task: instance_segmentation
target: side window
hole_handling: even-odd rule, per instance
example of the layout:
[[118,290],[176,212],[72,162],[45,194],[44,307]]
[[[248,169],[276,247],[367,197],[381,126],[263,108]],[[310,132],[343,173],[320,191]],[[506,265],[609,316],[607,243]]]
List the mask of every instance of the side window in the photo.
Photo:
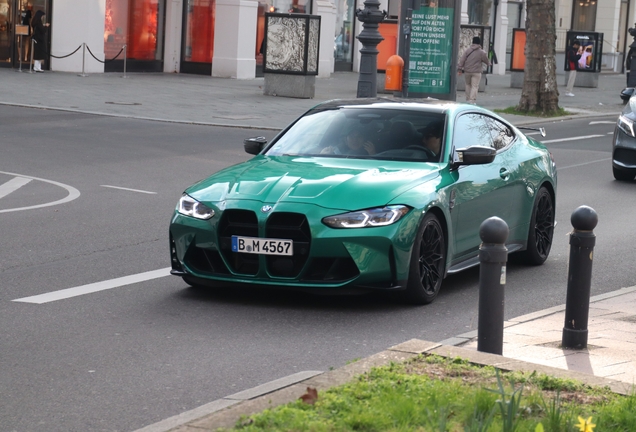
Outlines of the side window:
[[455,129],[453,138],[455,148],[463,148],[477,145],[481,146],[492,147],[491,133],[483,115],[475,113],[471,113],[467,114],[464,114],[457,118],[455,125]]
[[494,148],[498,151],[510,145],[515,138],[514,132],[505,124],[491,117],[484,117],[491,134],[492,142]]

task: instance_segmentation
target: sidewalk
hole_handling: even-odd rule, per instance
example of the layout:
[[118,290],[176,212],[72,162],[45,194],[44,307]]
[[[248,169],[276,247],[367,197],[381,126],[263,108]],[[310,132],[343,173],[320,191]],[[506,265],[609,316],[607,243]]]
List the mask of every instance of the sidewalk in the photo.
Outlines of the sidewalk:
[[[315,99],[297,99],[263,95],[264,79],[240,80],[181,74],[141,73],[128,74],[124,78],[122,73],[93,74],[83,77],[75,73],[49,72],[38,74],[0,68],[0,104],[34,107],[153,120],[253,128],[282,129],[304,111],[325,100],[356,97],[358,74],[351,72],[336,72],[329,78],[316,78]],[[564,97],[564,77],[558,74],[560,106],[578,115],[620,114],[623,107],[619,92],[625,87],[625,76],[620,74],[600,74],[598,88],[575,88],[576,97]],[[478,95],[478,104],[489,109],[507,108],[518,104],[522,89],[510,88],[510,75],[488,75],[487,90]],[[508,120],[518,125],[547,120],[522,116],[504,115]],[[457,94],[457,101],[464,101],[464,91]],[[378,94],[387,97],[392,95]]]
[[[370,357],[329,372],[309,371],[291,378],[278,380],[229,396],[139,430],[144,432],[175,431],[200,432],[233,425],[240,415],[258,412],[264,408],[298,399],[311,386],[321,390],[341,384],[372,367],[406,359],[423,352],[462,357],[477,363],[488,364],[511,370],[535,370],[554,375],[575,378],[593,385],[606,385],[619,393],[631,392],[636,381],[636,286],[592,298],[589,321],[588,350],[565,350],[560,347],[564,318],[564,306],[558,307],[516,318],[505,323],[503,357],[476,352],[476,332],[467,333],[441,342],[409,341]],[[41,74],[20,73],[10,69],[0,69],[0,104],[161,121],[221,126],[280,130],[307,109],[325,100],[356,97],[358,75],[354,73],[336,73],[330,78],[316,80],[316,95],[314,99],[293,99],[263,95],[264,79],[238,80],[179,74],[120,74],[97,74],[81,77],[73,73],[50,72]],[[624,107],[619,95],[625,84],[625,76],[618,74],[601,74],[598,89],[575,88],[575,97],[561,97],[559,105],[575,115],[550,120],[521,116],[503,115],[516,125],[560,120],[580,116],[618,115]],[[478,95],[478,104],[490,109],[506,108],[518,104],[522,89],[510,89],[510,76],[489,75],[487,91]],[[563,75],[558,75],[559,91],[564,94]],[[457,101],[464,101],[464,92],[458,92]]]

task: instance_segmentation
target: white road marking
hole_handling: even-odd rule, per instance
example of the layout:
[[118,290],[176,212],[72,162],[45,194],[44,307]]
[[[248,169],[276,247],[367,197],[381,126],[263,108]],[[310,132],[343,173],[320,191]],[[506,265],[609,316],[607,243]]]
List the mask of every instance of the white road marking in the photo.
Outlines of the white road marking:
[[546,143],[554,143],[559,142],[570,141],[588,139],[600,137],[603,137],[603,135],[589,135],[587,136],[570,137],[566,138],[558,139],[542,141],[541,142],[545,144]]
[[610,158],[603,158],[605,159],[601,159],[587,162],[578,164],[561,167],[562,166],[557,166],[557,171],[570,168],[583,166],[595,163],[608,161],[612,159]]
[[37,304],[41,304],[69,298],[110,289],[163,277],[168,276],[171,269],[171,267],[161,269],[137,274],[85,285],[56,291],[39,295],[16,299],[11,301],[17,302],[21,302]]
[[539,132],[532,132],[530,133],[524,133],[524,135],[529,136],[538,135],[541,133]]
[[33,180],[37,180],[58,186],[68,191],[68,195],[64,198],[56,201],[43,204],[30,206],[26,207],[15,208],[0,210],[0,213],[6,213],[10,212],[34,209],[52,206],[69,202],[74,200],[80,196],[80,192],[74,187],[50,180],[8,172],[0,171],[0,174],[12,175],[12,176],[25,178]]
[[610,124],[615,125],[616,123],[616,121],[593,121],[589,122],[589,125],[600,124]]
[[143,193],[148,194],[157,194],[157,192],[146,191],[142,190],[128,188],[115,186],[107,185],[100,185],[101,187],[110,188],[128,191],[135,192]]
[[17,190],[21,187],[27,184],[32,181],[32,179],[23,177],[16,177],[1,185],[0,186],[0,198],[2,198]]

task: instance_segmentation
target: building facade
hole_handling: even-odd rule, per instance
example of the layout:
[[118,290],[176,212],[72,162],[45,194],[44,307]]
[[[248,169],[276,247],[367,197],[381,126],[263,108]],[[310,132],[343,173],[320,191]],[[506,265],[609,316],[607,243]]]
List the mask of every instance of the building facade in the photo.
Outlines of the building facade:
[[[360,43],[355,37],[362,29],[355,16],[355,9],[364,7],[363,0],[0,0],[0,67],[18,68],[19,63],[29,63],[30,40],[28,20],[38,10],[44,10],[46,22],[50,23],[48,50],[51,56],[44,66],[59,71],[95,73],[114,71],[138,71],[199,74],[248,80],[262,73],[264,18],[266,12],[303,13],[321,16],[319,77],[328,77],[334,71],[358,71]],[[633,40],[627,30],[636,20],[636,0],[556,0],[557,65],[563,64],[567,30],[576,30],[603,33],[603,69],[623,72],[623,58]],[[513,29],[525,27],[525,0],[461,0],[461,25],[488,27],[491,49],[499,61],[492,68],[492,73],[503,74],[509,69]],[[385,40],[377,68],[382,69],[388,52],[397,51],[396,27],[401,0],[381,0],[380,8],[388,11],[387,25],[381,28]],[[439,0],[414,0],[426,4]]]

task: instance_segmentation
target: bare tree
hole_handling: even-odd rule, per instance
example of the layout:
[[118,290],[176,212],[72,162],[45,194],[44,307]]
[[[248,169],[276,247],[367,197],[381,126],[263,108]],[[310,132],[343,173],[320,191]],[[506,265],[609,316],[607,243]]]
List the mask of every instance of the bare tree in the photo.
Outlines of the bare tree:
[[526,24],[526,57],[522,95],[517,109],[524,112],[536,111],[548,114],[558,112],[558,95],[556,73],[556,55],[555,0],[526,0],[527,13]]

